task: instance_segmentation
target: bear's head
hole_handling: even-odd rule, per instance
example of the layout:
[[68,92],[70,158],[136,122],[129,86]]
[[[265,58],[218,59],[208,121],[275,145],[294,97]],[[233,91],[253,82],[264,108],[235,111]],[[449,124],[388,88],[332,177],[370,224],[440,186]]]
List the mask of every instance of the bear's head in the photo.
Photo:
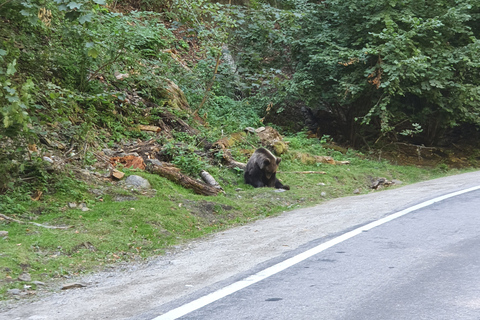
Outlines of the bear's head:
[[278,166],[282,159],[280,158],[276,158],[272,159],[264,159],[263,164],[263,168],[261,168],[265,174],[266,175],[267,179],[270,179],[272,175],[276,173]]

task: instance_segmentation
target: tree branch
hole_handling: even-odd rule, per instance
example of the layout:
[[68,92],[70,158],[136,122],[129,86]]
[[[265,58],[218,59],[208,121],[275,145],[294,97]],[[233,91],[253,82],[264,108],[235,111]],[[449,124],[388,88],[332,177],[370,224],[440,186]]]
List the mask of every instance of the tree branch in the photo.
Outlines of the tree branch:
[[[58,226],[50,226],[37,223],[33,222],[27,222],[30,224],[40,227],[51,229],[66,229],[73,228],[73,226],[64,226],[66,227]],[[9,221],[15,222],[21,224],[26,224],[26,222],[19,220],[15,219],[0,213],[0,218],[2,218]]]

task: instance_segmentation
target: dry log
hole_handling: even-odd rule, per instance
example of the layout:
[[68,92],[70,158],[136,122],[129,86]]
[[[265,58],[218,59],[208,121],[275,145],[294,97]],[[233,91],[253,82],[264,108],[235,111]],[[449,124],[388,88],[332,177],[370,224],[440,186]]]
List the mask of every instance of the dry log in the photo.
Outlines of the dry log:
[[246,166],[246,164],[244,163],[238,162],[234,160],[229,150],[227,149],[223,149],[223,159],[226,166],[233,169],[234,168],[238,168],[244,170]]
[[179,169],[175,167],[171,164],[164,162],[160,162],[160,164],[149,164],[147,167],[147,171],[154,173],[166,178],[171,181],[175,183],[179,184],[185,188],[192,189],[195,193],[208,196],[216,196],[220,190],[214,187],[199,181],[191,178],[181,173]]

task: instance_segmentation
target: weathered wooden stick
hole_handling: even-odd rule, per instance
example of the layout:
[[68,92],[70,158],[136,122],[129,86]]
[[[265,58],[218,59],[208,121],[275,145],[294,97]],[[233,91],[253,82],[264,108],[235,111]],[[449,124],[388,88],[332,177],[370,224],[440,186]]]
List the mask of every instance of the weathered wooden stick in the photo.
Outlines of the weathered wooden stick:
[[[28,222],[30,224],[40,227],[51,229],[66,229],[73,228],[73,226],[53,226],[45,225],[33,222]],[[0,218],[21,224],[25,224],[26,222],[9,217],[3,214],[0,214]]]
[[9,217],[3,214],[0,214],[0,218],[2,218],[6,220],[12,221],[17,223],[24,224],[25,222]]

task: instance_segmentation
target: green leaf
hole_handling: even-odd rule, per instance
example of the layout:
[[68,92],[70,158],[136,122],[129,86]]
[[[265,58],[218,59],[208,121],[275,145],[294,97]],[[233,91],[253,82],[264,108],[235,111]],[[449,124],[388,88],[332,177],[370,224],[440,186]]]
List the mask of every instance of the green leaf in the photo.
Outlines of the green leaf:
[[81,8],[83,4],[72,1],[73,2],[68,3],[67,6],[68,8],[73,9],[79,9]]
[[26,16],[27,17],[32,15],[32,13],[26,10],[21,10],[20,13],[22,16]]
[[104,0],[93,0],[94,3],[101,5],[106,5],[106,1]]
[[78,18],[79,23],[84,24],[86,22],[91,22],[93,17],[94,16],[90,13],[88,14],[87,14],[80,16],[79,20]]
[[87,51],[88,56],[89,56],[93,58],[97,58],[99,53],[97,49],[94,47],[90,48]]
[[16,63],[16,58],[12,63],[8,64],[7,69],[6,75],[7,73],[7,75],[11,75],[15,74],[16,70],[17,71],[15,67]]

